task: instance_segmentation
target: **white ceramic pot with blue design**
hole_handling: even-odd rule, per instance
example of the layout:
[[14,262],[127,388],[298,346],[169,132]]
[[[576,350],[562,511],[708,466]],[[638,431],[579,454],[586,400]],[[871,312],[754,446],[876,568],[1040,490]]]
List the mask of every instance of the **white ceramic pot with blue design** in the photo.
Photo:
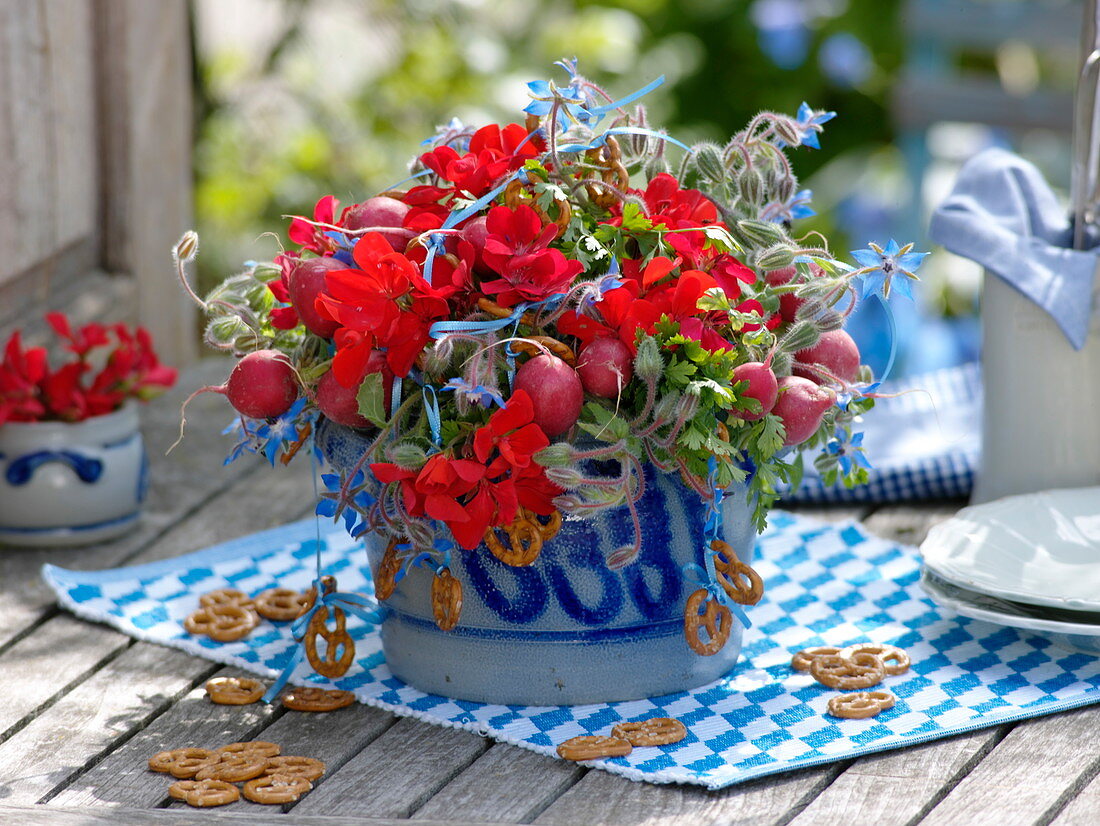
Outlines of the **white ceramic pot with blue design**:
[[119,410],[75,423],[51,422],[10,422],[0,425],[0,542],[14,546],[50,546],[87,544],[113,538],[129,530],[139,518],[147,487],[147,459],[140,430],[136,404],[128,403]]
[[[383,605],[386,610],[381,632],[387,663],[396,677],[424,691],[467,700],[505,704],[554,705],[620,701],[676,692],[719,680],[733,668],[740,652],[742,627],[734,617],[727,642],[714,656],[700,656],[686,644],[684,613],[687,599],[701,584],[684,569],[703,565],[705,507],[697,493],[683,485],[678,476],[660,473],[647,465],[645,493],[637,505],[642,527],[642,550],[636,561],[620,570],[610,570],[604,561],[611,550],[633,542],[633,526],[626,508],[611,510],[589,520],[564,520],[558,534],[545,543],[537,560],[527,567],[511,567],[498,560],[484,544],[471,551],[457,551],[450,568],[463,587],[463,607],[456,628],[440,631],[433,618],[430,595],[433,571],[413,568]],[[321,449],[334,467],[350,468],[361,456],[367,441],[355,431],[325,422],[318,432]],[[723,534],[741,558],[751,558],[754,536],[743,489],[732,496],[724,509]],[[367,541],[372,568],[377,572],[385,543],[372,536]]]

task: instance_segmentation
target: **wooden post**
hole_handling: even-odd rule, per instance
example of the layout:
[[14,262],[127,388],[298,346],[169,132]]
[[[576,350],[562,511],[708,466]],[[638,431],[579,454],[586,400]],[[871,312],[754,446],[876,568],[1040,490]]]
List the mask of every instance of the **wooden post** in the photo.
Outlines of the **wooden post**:
[[176,286],[172,274],[171,248],[183,232],[192,227],[192,141],[191,64],[186,0],[94,0],[97,96],[101,167],[100,188],[101,261],[107,270],[130,273],[137,286],[137,318],[154,333],[160,353],[169,364],[184,365],[198,357],[194,307]]

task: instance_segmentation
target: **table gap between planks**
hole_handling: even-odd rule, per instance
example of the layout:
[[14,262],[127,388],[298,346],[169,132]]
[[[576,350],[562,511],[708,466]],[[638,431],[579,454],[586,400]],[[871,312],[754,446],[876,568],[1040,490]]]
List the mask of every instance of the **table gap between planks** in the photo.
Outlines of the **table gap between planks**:
[[[187,371],[176,389],[144,410],[144,428],[152,465],[152,490],[146,517],[131,534],[115,542],[78,550],[0,551],[0,686],[0,823],[95,826],[143,824],[251,823],[289,811],[289,822],[330,826],[440,823],[583,824],[955,824],[962,823],[1075,825],[1095,822],[1100,795],[1100,749],[1090,735],[1100,724],[1100,708],[1087,708],[1017,724],[990,728],[905,749],[756,780],[714,793],[691,786],[638,783],[479,737],[359,705],[326,716],[289,712],[278,706],[215,707],[204,698],[203,685],[212,675],[235,672],[178,651],[131,639],[105,626],[83,622],[59,610],[37,572],[43,562],[92,570],[167,558],[302,517],[312,510],[313,490],[307,462],[273,471],[263,462],[239,461],[219,471],[226,440],[210,437],[231,417],[220,396],[198,397],[189,409],[189,436],[169,457],[163,453],[178,432],[179,402],[196,387],[219,382],[225,364],[214,360]],[[252,738],[276,741],[288,752],[324,759],[329,771],[298,804],[264,808],[244,801],[214,810],[194,810],[166,797],[166,776],[146,771],[147,757],[161,749],[186,745],[214,745]],[[961,501],[899,506],[800,509],[807,515],[830,520],[859,519],[871,533],[917,545],[931,525],[952,515]]]

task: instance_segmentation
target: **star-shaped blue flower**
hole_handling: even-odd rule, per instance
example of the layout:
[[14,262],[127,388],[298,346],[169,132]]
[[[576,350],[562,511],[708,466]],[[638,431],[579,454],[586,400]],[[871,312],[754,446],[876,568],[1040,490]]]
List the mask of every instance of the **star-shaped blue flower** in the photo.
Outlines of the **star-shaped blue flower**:
[[321,474],[321,481],[325,490],[320,494],[321,498],[316,507],[315,514],[336,520],[343,519],[346,531],[353,537],[357,538],[366,532],[367,526],[362,517],[368,512],[377,499],[368,491],[368,482],[364,473],[361,469],[345,487],[345,479],[340,474]]
[[803,145],[820,150],[818,134],[823,131],[823,124],[836,117],[836,112],[823,110],[815,111],[804,101],[800,106],[796,118],[800,135],[799,145]]
[[845,475],[851,474],[853,467],[868,469],[872,467],[864,452],[862,445],[864,435],[862,431],[851,436],[845,431],[838,431],[834,438],[828,442],[825,449],[830,454],[836,457]]
[[[561,103],[561,110],[565,115],[565,119],[586,125],[593,122],[598,118],[586,108],[589,103],[577,82],[572,82],[564,88],[558,87],[553,81],[537,80],[526,84],[531,101],[523,111],[528,114],[544,117],[550,113],[556,102]],[[568,124],[560,121],[559,128],[565,129]]]
[[911,282],[919,280],[915,273],[928,253],[912,252],[914,244],[910,243],[901,248],[892,238],[885,249],[871,242],[868,249],[854,250],[851,254],[862,267],[852,274],[864,277],[862,292],[863,298],[880,292],[884,300],[889,298],[892,287],[896,286],[897,291],[912,300]]
[[461,377],[453,377],[439,389],[443,391],[452,391],[463,394],[469,403],[478,404],[485,408],[489,408],[494,403],[503,408],[506,402],[497,390],[481,385],[472,385]]
[[817,214],[809,205],[813,194],[811,189],[803,189],[794,194],[787,202],[783,203],[776,201],[765,206],[761,216],[767,220],[776,223],[811,217]]

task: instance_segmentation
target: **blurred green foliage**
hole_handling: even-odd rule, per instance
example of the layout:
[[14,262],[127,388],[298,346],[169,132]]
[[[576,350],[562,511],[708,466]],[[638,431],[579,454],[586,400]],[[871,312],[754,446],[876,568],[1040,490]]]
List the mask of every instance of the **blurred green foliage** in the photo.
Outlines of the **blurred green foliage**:
[[[264,232],[285,233],[285,214],[310,214],[316,198],[332,192],[345,204],[361,200],[400,181],[421,140],[454,115],[474,124],[503,119],[519,121],[527,80],[564,75],[551,62],[562,57],[579,57],[581,72],[620,96],[665,73],[669,81],[645,100],[652,120],[686,142],[704,138],[723,140],[762,108],[794,113],[802,101],[841,113],[822,137],[822,150],[798,152],[795,170],[804,178],[844,152],[864,157],[893,139],[886,103],[889,83],[902,57],[897,30],[898,0],[542,0],[536,4],[499,0],[267,0],[275,32],[269,38],[234,32],[214,46],[198,41],[195,82],[197,106],[196,201],[198,227],[203,240],[199,281],[207,288],[249,258],[268,258],[279,249],[275,240],[259,238]],[[792,10],[804,14],[803,60],[790,68],[781,68],[762,48],[761,24]],[[856,84],[831,81],[819,58],[823,43],[841,32],[851,36],[870,58],[868,69]],[[218,14],[216,2],[197,2],[195,15]],[[210,30],[213,21],[203,20],[197,31]],[[817,228],[828,229],[828,219],[815,219]]]

